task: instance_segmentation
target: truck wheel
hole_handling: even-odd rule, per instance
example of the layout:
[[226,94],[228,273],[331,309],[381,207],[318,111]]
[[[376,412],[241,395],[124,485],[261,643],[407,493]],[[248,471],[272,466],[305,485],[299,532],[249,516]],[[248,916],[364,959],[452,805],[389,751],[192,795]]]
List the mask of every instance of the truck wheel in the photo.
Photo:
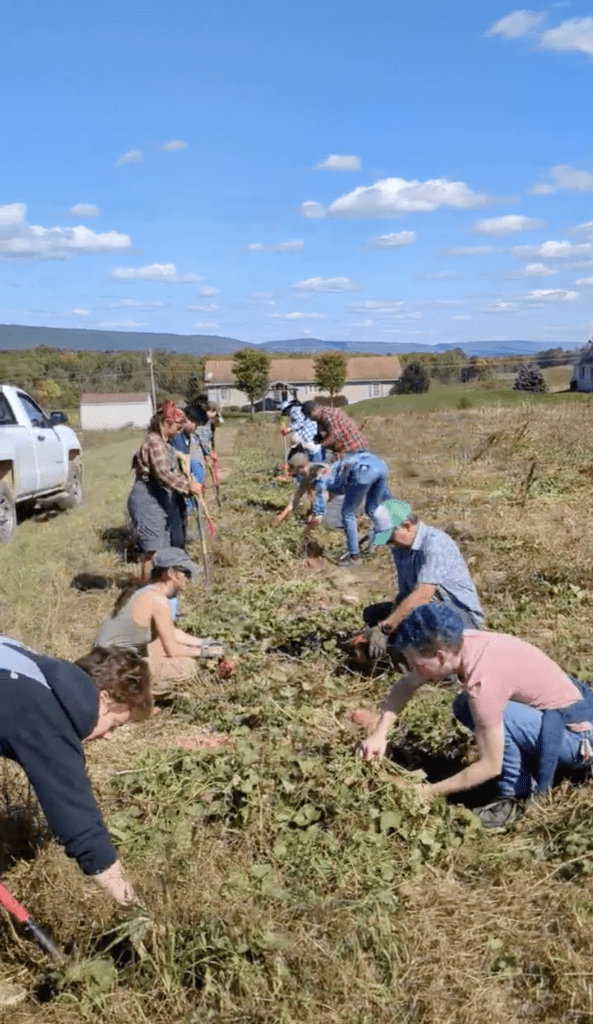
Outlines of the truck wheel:
[[60,507],[64,510],[72,509],[81,506],[83,502],[82,469],[81,466],[75,463],[71,463],[69,469],[65,492],[66,496],[60,503]]
[[15,532],[17,523],[15,502],[7,485],[0,482],[0,543],[6,543],[11,540]]

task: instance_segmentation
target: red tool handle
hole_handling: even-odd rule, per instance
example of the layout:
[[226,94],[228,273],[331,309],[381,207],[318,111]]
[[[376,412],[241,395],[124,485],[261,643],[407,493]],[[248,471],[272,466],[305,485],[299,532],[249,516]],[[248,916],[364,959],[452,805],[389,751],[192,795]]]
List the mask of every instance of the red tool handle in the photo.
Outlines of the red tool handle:
[[30,916],[26,909],[23,907],[2,883],[0,883],[0,903],[20,922],[24,924],[28,921]]

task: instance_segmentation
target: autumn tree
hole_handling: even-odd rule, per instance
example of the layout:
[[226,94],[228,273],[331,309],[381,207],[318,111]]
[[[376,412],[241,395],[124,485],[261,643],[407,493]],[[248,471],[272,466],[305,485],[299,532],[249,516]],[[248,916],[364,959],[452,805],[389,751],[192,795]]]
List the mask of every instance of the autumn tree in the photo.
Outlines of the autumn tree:
[[330,397],[330,403],[333,407],[335,395],[340,392],[347,378],[347,369],[348,363],[346,355],[339,351],[327,351],[319,354],[314,360],[315,385],[321,390],[328,393]]
[[236,352],[233,361],[232,372],[236,379],[238,389],[247,395],[250,405],[251,416],[253,416],[254,403],[264,397],[268,389],[269,383],[270,358],[267,352],[253,348],[245,348]]

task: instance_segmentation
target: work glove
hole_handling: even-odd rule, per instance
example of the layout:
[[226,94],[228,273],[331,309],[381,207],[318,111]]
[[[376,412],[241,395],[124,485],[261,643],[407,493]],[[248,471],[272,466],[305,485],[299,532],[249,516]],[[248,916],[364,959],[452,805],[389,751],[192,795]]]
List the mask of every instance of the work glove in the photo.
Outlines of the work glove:
[[371,629],[369,641],[369,653],[372,658],[378,659],[384,657],[387,651],[389,636],[382,632],[380,625],[376,625]]

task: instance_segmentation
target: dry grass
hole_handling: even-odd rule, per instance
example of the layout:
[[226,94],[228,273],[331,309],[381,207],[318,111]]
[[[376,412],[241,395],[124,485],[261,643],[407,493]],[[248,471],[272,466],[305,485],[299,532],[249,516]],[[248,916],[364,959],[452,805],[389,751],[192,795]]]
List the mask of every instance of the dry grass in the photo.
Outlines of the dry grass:
[[[356,625],[363,601],[392,592],[392,569],[388,552],[381,552],[357,575],[330,569],[308,570],[296,558],[298,525],[275,529],[273,508],[284,505],[287,493],[268,472],[279,452],[272,426],[240,427],[236,462],[215,555],[216,581],[206,603],[200,594],[185,603],[190,627],[225,637],[240,657],[237,676],[223,685],[208,673],[150,724],[122,730],[111,743],[89,748],[89,766],[115,839],[139,889],[161,926],[132,957],[126,940],[112,950],[120,975],[102,989],[87,968],[102,953],[119,917],[50,843],[33,861],[18,860],[6,878],[63,943],[75,938],[82,957],[82,979],[61,981],[54,1000],[13,1011],[14,1022],[224,1022],[236,1024],[472,1024],[486,1013],[492,1023],[589,1024],[593,1011],[590,935],[593,901],[583,882],[593,870],[590,788],[558,790],[508,834],[490,836],[475,828],[468,813],[440,803],[426,809],[393,783],[393,769],[363,767],[352,758],[353,733],[345,723],[349,706],[376,701],[388,682],[336,673],[335,630]],[[593,406],[533,404],[366,420],[374,448],[389,461],[395,493],[410,500],[426,521],[446,526],[459,539],[478,582],[490,626],[526,636],[583,678],[593,674],[591,646],[591,457],[588,448]],[[75,593],[68,585],[76,571],[122,572],[113,553],[103,550],[99,532],[122,521],[125,475],[134,438],[111,438],[106,446],[88,448],[86,509],[45,523],[23,523],[14,544],[0,551],[5,630],[66,657],[86,648],[113,595],[103,592]],[[436,690],[409,708],[406,728],[434,751],[452,737],[448,694]],[[0,938],[10,971],[31,985],[43,969],[42,959],[26,945],[17,946],[5,923]],[[173,738],[205,727],[230,733],[233,743],[217,752],[184,753]],[[286,640],[305,643],[301,654],[288,657],[275,649]]]

